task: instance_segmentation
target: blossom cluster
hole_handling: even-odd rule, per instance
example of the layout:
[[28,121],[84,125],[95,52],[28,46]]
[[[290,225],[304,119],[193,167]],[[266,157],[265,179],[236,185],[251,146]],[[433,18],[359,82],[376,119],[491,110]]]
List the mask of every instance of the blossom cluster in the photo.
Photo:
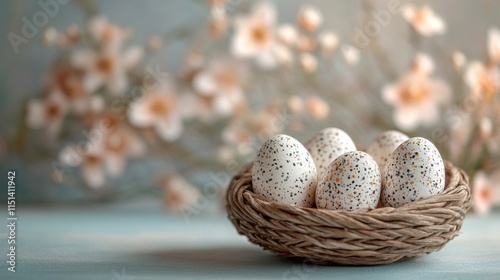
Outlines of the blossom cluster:
[[[43,38],[45,44],[58,50],[58,56],[50,70],[43,93],[27,103],[26,125],[34,129],[42,129],[49,141],[64,144],[57,157],[64,164],[81,170],[82,177],[90,188],[102,188],[109,179],[125,172],[128,160],[158,155],[158,145],[176,161],[188,162],[188,168],[202,168],[208,164],[219,166],[232,159],[243,158],[249,161],[258,141],[287,130],[305,134],[311,124],[328,126],[335,122],[362,123],[357,129],[361,132],[366,128],[381,130],[395,128],[410,133],[424,130],[431,132],[447,157],[472,175],[476,174],[473,186],[476,210],[484,214],[497,195],[499,187],[494,179],[500,175],[500,105],[498,94],[500,83],[500,30],[493,26],[487,32],[487,58],[483,61],[468,57],[459,50],[439,53],[442,57],[416,49],[405,72],[385,77],[384,85],[369,82],[376,73],[357,71],[365,59],[374,62],[376,67],[383,68],[388,62],[385,57],[369,48],[358,48],[327,27],[324,14],[317,7],[305,4],[298,10],[295,22],[280,22],[276,8],[272,3],[260,2],[235,6],[228,2],[211,0],[206,3],[207,11],[206,26],[194,28],[204,32],[167,32],[165,36],[154,36],[143,46],[130,45],[134,31],[109,21],[103,16],[93,16],[84,27],[72,25],[63,31],[51,27],[45,30]],[[429,6],[406,5],[401,7],[401,16],[416,40],[430,40],[434,37],[443,36],[451,28],[440,15]],[[151,72],[165,64],[147,65],[146,61],[179,38],[170,34],[189,37],[189,43],[183,56],[182,66],[163,75],[151,78]],[[175,204],[192,204],[200,194],[179,172],[170,170],[162,182],[170,209],[176,209]],[[82,145],[67,143],[67,134],[73,135],[75,122],[91,135],[102,134],[98,141],[89,141]],[[211,143],[208,159],[188,146],[184,142],[195,137]],[[453,69],[454,80],[448,80],[438,70],[438,60]],[[389,119],[385,118],[386,111],[391,111]]]

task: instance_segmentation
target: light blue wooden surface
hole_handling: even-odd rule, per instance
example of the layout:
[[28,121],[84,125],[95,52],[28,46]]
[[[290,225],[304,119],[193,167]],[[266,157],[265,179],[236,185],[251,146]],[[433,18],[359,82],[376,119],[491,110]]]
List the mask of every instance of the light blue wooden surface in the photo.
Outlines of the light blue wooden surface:
[[[225,215],[212,213],[186,218],[167,215],[156,201],[123,205],[97,206],[90,208],[18,208],[18,261],[16,274],[8,273],[6,269],[6,228],[2,225],[0,244],[2,255],[0,279],[114,279],[118,280],[145,279],[314,279],[445,279],[500,279],[500,212],[496,211],[493,215],[483,218],[472,216],[467,217],[460,236],[452,241],[441,251],[415,259],[384,266],[356,267],[335,266],[321,267],[304,264],[280,258],[249,243],[245,237],[239,236]],[[6,222],[5,213],[1,213],[0,217]]]

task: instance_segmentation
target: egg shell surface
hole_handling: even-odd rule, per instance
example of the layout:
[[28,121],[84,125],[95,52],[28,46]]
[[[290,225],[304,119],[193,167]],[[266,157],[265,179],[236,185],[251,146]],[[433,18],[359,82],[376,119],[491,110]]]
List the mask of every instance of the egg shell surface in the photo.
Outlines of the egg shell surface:
[[408,136],[398,131],[390,130],[391,131],[386,131],[378,135],[374,140],[368,147],[366,151],[369,154],[374,158],[378,165],[380,170],[383,171],[384,166],[387,161],[392,153],[400,144],[409,139]]
[[315,163],[318,174],[320,177],[322,175],[329,165],[332,162],[339,156],[347,152],[356,151],[356,147],[353,141],[347,133],[340,129],[336,128],[325,128],[308,141],[305,146],[311,155]]
[[445,185],[445,169],[443,160],[439,152],[432,142],[424,138],[418,137],[414,137],[404,142],[393,152],[388,160],[384,174],[384,183],[382,189],[382,204],[385,206],[397,207],[441,193],[444,189]]
[[327,209],[342,209],[350,211],[360,209],[376,209],[380,198],[381,188],[381,175],[377,164],[373,158],[367,153],[359,151],[348,152],[340,156],[328,166],[327,170],[321,178],[316,189],[316,204],[318,208]]
[[266,141],[262,146],[253,164],[252,171],[252,183],[254,192],[270,200],[278,202],[282,202],[305,207],[311,207],[314,205],[315,191],[317,183],[317,174],[314,162],[310,154],[300,142],[292,137],[284,134],[279,134]]

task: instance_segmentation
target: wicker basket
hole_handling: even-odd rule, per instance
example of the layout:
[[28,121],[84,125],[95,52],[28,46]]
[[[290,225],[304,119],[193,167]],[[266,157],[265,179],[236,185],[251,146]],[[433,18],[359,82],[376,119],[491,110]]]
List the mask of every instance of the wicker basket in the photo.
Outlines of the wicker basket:
[[285,257],[298,257],[317,264],[377,265],[375,264],[386,264],[440,250],[450,240],[458,235],[464,218],[471,205],[471,194],[468,185],[468,178],[465,172],[453,166],[450,162],[446,162],[446,188],[441,194],[397,208],[387,207],[370,210],[358,210],[350,212],[343,210],[326,210],[301,207],[270,201],[254,193],[252,188],[251,163],[242,168],[230,183],[227,194],[227,211],[230,219],[240,234],[247,236],[250,241]]

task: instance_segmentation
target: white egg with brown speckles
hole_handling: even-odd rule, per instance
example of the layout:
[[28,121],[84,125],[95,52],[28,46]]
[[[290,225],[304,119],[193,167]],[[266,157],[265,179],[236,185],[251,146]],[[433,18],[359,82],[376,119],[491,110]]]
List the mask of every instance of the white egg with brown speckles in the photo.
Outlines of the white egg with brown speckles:
[[278,202],[283,202],[299,206],[310,207],[314,205],[315,193],[317,182],[317,174],[314,162],[311,156],[304,146],[294,138],[287,135],[280,134],[273,137],[263,144],[253,164],[252,173],[252,184],[254,192],[270,200]]
[[380,170],[383,171],[384,166],[388,159],[392,153],[400,144],[409,139],[407,135],[397,131],[392,130],[384,132],[377,136],[374,140],[368,147],[366,151],[369,154],[374,158],[378,165]]
[[319,177],[322,175],[329,165],[332,162],[339,156],[347,152],[356,151],[356,146],[348,134],[342,130],[337,128],[325,128],[308,141],[305,146],[311,155],[316,165]]
[[416,137],[403,142],[391,155],[386,164],[384,175],[384,183],[382,189],[382,206],[400,207],[406,204],[436,195],[442,192],[445,186],[445,169],[443,160],[439,152],[432,142],[424,138]]
[[348,152],[340,156],[330,164],[318,183],[316,191],[316,204],[318,208],[327,209],[342,209],[350,211],[361,209],[376,209],[380,198],[381,188],[381,175],[377,163],[369,154],[359,151]]

